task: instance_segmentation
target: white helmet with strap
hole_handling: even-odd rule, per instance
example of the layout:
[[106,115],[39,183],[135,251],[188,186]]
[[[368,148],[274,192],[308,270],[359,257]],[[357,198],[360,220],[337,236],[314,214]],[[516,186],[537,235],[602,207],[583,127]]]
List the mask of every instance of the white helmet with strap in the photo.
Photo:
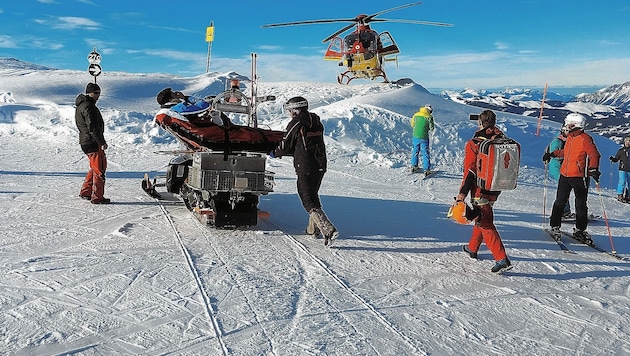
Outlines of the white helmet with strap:
[[564,121],[564,125],[571,131],[575,130],[576,128],[583,129],[586,125],[586,119],[582,114],[576,113],[571,113],[566,116],[566,117]]

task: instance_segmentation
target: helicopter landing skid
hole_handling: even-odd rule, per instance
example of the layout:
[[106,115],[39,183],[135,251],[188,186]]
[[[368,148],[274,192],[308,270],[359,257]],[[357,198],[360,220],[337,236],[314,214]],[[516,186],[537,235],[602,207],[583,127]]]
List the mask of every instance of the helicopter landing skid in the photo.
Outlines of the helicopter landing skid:
[[379,70],[375,73],[374,71],[368,74],[349,70],[344,72],[337,75],[337,80],[339,84],[348,84],[354,79],[360,78],[373,80],[379,77],[383,77],[383,83],[389,83],[389,81],[384,72],[385,71]]

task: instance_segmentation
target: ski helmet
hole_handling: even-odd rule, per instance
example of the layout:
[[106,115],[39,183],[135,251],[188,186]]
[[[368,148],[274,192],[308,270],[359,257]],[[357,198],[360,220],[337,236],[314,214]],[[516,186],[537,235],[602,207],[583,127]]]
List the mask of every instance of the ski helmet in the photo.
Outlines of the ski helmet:
[[583,129],[586,125],[586,118],[582,115],[578,113],[571,113],[566,116],[566,117],[564,121],[564,125],[571,131],[575,130],[576,129]]
[[470,222],[466,217],[466,204],[462,201],[458,201],[460,202],[455,202],[450,208],[448,212],[447,217],[452,219],[456,222],[460,224],[469,224]]
[[433,110],[431,105],[429,104],[427,104],[423,107],[427,109],[430,114],[432,114]]
[[171,100],[172,92],[172,88],[168,87],[162,90],[157,94],[156,101],[161,105],[165,104]]
[[479,120],[481,124],[484,129],[489,128],[495,126],[496,122],[496,114],[491,110],[485,110],[480,114],[479,115]]
[[303,97],[297,96],[299,97],[294,97],[289,99],[284,105],[284,110],[291,114],[298,114],[303,111],[307,111],[308,109],[308,101]]

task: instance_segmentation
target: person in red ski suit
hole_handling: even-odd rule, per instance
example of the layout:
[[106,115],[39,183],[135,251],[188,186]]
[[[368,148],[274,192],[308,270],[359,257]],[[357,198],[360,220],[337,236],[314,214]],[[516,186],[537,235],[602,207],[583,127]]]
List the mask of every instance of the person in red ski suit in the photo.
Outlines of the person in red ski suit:
[[470,192],[473,207],[467,214],[467,218],[475,222],[468,245],[463,248],[473,258],[477,258],[477,254],[482,242],[486,243],[496,262],[491,272],[498,272],[511,266],[500,236],[493,222],[493,205],[501,191],[487,191],[477,185],[476,165],[480,142],[504,135],[496,126],[496,114],[490,110],[485,110],[478,117],[479,130],[474,133],[473,138],[466,143],[465,150],[463,179],[456,200],[458,202],[462,202]]
[[89,200],[94,204],[106,204],[110,203],[110,199],[104,197],[105,179],[105,175],[107,164],[105,150],[109,147],[104,137],[104,121],[100,112],[96,105],[101,93],[101,88],[95,83],[88,83],[86,87],[85,94],[79,94],[75,101],[76,108],[75,113],[75,122],[79,132],[79,143],[83,152],[86,154],[89,162],[89,168],[79,194],[81,198]]

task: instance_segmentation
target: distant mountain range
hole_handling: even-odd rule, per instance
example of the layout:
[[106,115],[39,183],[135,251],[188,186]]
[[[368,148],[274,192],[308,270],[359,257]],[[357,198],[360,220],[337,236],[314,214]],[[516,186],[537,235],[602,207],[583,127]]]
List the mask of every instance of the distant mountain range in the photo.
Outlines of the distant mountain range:
[[[545,98],[543,113],[543,118],[562,123],[568,113],[577,112],[586,116],[588,123],[587,130],[608,137],[617,142],[630,135],[630,81],[622,84],[614,85],[598,90],[592,93],[584,93],[576,95],[547,92]],[[468,88],[461,91],[442,90],[440,96],[456,102],[488,109],[536,117],[540,115],[543,94],[542,90],[516,88],[510,88],[498,90],[479,90]]]
[[0,57],[0,70],[55,70],[57,69],[22,61],[14,58],[6,57]]
[[[569,94],[564,94],[553,92],[546,92],[543,114],[543,118],[558,122],[563,122],[565,116],[571,112],[578,112],[586,116],[588,121],[587,130],[607,137],[620,143],[625,136],[630,136],[630,81],[610,86],[591,93]],[[452,90],[441,90],[438,95],[449,100],[469,105],[500,111],[536,117],[540,116],[540,109],[544,91],[537,89],[509,87],[505,89],[491,90],[467,88],[460,91]],[[58,70],[56,69],[22,61],[14,58],[0,57],[0,70],[6,71],[35,70]]]

